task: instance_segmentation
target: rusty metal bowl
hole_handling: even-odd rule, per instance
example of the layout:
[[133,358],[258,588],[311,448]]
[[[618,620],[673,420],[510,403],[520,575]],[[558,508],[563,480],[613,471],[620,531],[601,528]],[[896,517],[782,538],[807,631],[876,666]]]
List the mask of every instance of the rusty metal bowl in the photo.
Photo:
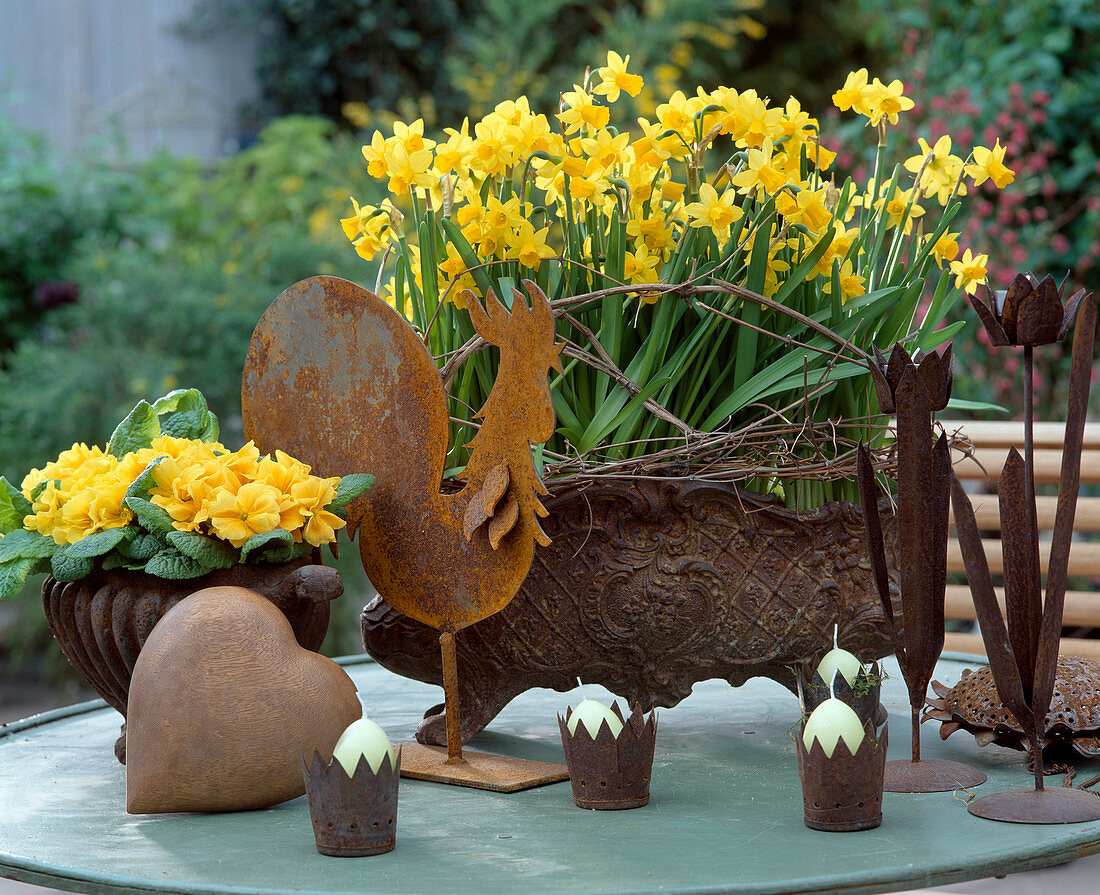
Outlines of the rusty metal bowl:
[[[474,737],[513,697],[535,686],[570,691],[578,679],[602,685],[642,710],[677,705],[698,681],[721,677],[736,686],[755,676],[768,676],[795,690],[795,669],[832,643],[834,623],[839,625],[840,644],[868,662],[892,651],[871,574],[860,508],[841,501],[798,514],[767,498],[729,484],[670,479],[602,481],[553,493],[544,526],[553,543],[539,550],[520,592],[504,610],[457,633],[462,738]],[[365,648],[379,663],[398,674],[434,684],[442,682],[437,631],[411,620],[377,598],[362,613]],[[416,738],[431,745],[445,743],[443,706],[428,708]],[[888,558],[896,555],[896,524],[884,514]],[[896,573],[891,587],[897,601]]]

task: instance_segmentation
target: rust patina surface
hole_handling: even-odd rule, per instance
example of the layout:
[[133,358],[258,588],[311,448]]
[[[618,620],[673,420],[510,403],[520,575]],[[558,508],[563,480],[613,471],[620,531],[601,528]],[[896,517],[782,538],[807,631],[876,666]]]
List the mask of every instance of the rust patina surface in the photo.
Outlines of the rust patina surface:
[[[546,492],[532,462],[531,445],[549,440],[555,425],[547,374],[561,369],[550,303],[534,283],[523,281],[531,301],[514,289],[509,311],[491,291],[484,306],[469,292],[466,304],[477,333],[500,352],[499,370],[490,396],[478,414],[483,422],[473,442],[461,492],[445,494],[441,491],[449,436],[446,390],[431,355],[409,324],[377,296],[349,281],[320,276],[289,288],[273,303],[256,327],[246,364],[242,395],[246,432],[263,451],[287,450],[327,476],[353,469],[369,470],[376,478],[369,496],[349,507],[349,523],[358,530],[363,565],[377,591],[404,614],[439,631],[446,696],[454,717],[458,685],[454,633],[505,608],[528,574],[536,543],[549,544],[537,520],[547,512],[538,499]],[[448,736],[449,760],[458,761],[461,751],[456,716]]]

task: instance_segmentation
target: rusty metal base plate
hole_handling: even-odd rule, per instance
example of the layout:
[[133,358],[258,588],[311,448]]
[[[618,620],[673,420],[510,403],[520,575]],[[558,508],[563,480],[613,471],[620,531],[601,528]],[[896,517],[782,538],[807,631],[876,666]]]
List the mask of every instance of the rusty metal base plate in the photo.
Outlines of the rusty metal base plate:
[[1003,822],[1037,824],[1063,824],[1100,820],[1100,797],[1088,791],[1065,787],[1052,787],[1040,791],[1033,788],[1017,789],[994,793],[976,800],[968,806],[969,813],[982,818]]
[[968,765],[958,762],[943,760],[923,760],[916,762],[909,760],[895,760],[886,762],[883,791],[912,793],[923,792],[940,792],[967,789],[984,783],[987,779],[984,773]]
[[568,767],[563,765],[462,750],[462,762],[448,763],[446,747],[428,746],[413,742],[401,744],[401,775],[407,778],[470,787],[504,793],[510,793],[569,779]]

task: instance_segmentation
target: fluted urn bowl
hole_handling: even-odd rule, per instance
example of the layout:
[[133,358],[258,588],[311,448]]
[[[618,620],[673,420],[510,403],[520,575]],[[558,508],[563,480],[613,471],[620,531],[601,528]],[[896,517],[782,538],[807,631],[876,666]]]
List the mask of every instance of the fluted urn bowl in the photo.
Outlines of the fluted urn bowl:
[[[103,699],[125,717],[131,675],[139,653],[154,626],[170,608],[190,594],[208,587],[229,585],[252,589],[272,601],[288,618],[300,646],[316,651],[323,641],[329,624],[330,602],[343,591],[338,571],[303,559],[279,565],[240,564],[196,578],[172,581],[137,571],[121,570],[97,571],[75,582],[60,582],[50,576],[43,582],[42,599],[47,620],[67,659]],[[124,737],[120,737],[114,748],[120,761],[124,761]]]

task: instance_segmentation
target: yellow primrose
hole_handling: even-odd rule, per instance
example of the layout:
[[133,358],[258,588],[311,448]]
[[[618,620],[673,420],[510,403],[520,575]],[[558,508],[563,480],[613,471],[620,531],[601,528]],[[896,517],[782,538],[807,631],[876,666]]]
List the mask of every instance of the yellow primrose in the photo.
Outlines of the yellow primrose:
[[340,482],[338,478],[323,479],[312,477],[294,487],[292,494],[299,504],[307,521],[301,533],[305,541],[315,547],[334,539],[335,531],[345,526],[346,522],[324,508],[335,498],[335,487]]
[[279,504],[280,492],[271,486],[258,482],[251,482],[241,486],[236,494],[224,490],[219,492],[207,508],[206,514],[216,535],[236,547],[240,547],[253,535],[267,532],[279,527],[282,513]]
[[593,88],[593,92],[607,97],[608,102],[614,103],[618,100],[621,92],[625,92],[632,97],[637,96],[643,87],[643,80],[641,76],[628,73],[626,69],[630,59],[629,54],[624,58],[617,53],[609,50],[607,56],[607,65],[598,69],[597,74],[601,81]]

